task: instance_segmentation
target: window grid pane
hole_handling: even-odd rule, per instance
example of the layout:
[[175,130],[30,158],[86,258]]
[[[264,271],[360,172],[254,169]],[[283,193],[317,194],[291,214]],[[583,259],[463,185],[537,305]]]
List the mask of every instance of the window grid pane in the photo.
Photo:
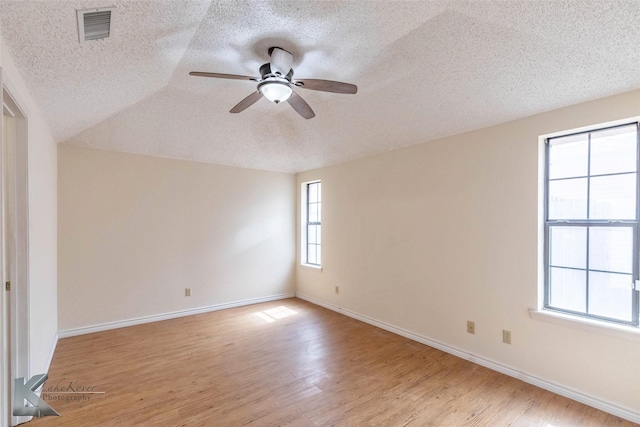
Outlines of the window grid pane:
[[579,270],[550,267],[550,274],[551,282],[549,300],[551,306],[566,309],[564,310],[579,312],[585,312],[587,307],[587,291],[585,270]]
[[570,268],[586,269],[587,265],[587,227],[566,227],[558,226],[550,229],[550,245],[549,260],[551,266]]
[[632,306],[628,303],[633,291],[630,286],[632,279],[632,275],[616,274],[590,271],[589,274],[589,303],[588,312],[591,314],[611,318],[619,319],[623,321],[632,322]]
[[545,307],[610,321],[638,325],[638,292],[633,289],[633,281],[638,278],[638,131],[638,123],[547,139],[547,163],[545,249]]
[[588,210],[588,178],[578,178],[576,179],[562,179],[549,182],[548,190],[549,204],[549,219],[586,219]]
[[589,219],[630,220],[636,220],[636,183],[637,179],[635,173],[623,174],[592,177],[590,179],[589,214]]

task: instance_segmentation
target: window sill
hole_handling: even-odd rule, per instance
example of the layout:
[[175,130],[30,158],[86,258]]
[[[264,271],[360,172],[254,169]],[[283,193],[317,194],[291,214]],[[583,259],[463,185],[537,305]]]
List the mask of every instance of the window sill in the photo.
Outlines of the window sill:
[[613,324],[592,319],[584,319],[579,317],[548,310],[541,310],[529,309],[530,318],[552,324],[570,327],[598,334],[640,342],[640,329],[635,327]]
[[309,264],[300,264],[300,267],[318,272],[322,272],[322,266],[315,265]]

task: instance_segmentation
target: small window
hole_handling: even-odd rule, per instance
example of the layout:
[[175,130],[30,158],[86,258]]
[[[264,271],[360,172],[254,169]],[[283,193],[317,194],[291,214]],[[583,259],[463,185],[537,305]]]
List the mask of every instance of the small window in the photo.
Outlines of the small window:
[[639,182],[638,165],[639,154],[638,122],[618,126],[548,138],[546,142],[545,217],[545,308],[610,322],[638,326],[638,292],[637,288],[639,256],[638,249]]
[[316,266],[320,266],[322,253],[321,248],[321,182],[317,181],[303,184],[303,225],[302,252],[303,264],[307,264]]

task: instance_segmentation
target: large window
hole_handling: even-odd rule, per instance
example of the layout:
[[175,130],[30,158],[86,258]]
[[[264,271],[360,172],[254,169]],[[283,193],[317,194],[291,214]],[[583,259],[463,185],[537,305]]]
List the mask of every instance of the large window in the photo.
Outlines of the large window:
[[639,255],[638,250],[639,180],[638,176],[639,150],[638,123],[622,125],[546,139],[545,268],[545,308],[612,322],[638,326],[638,290],[637,286]]
[[303,241],[305,248],[305,252],[303,255],[307,264],[318,266],[322,265],[321,264],[321,182],[317,181],[304,184],[306,192],[306,199],[305,208],[306,212],[305,219],[306,225],[304,230],[305,234]]

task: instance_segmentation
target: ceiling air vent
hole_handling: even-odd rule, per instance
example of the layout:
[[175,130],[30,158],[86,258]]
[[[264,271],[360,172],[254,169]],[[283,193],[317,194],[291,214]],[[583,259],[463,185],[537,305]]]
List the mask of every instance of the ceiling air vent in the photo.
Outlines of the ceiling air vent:
[[108,38],[111,32],[112,12],[116,7],[107,7],[109,8],[104,8],[77,10],[79,37],[80,43],[91,40],[98,40]]

